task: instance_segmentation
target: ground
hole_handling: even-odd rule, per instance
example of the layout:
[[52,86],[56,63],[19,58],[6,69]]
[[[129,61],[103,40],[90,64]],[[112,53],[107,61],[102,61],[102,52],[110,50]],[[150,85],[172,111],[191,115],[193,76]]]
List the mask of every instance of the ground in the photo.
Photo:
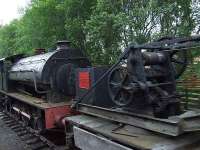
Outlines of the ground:
[[17,136],[14,131],[11,130],[7,127],[6,126],[1,119],[0,117],[0,150],[25,150],[24,146],[22,142]]

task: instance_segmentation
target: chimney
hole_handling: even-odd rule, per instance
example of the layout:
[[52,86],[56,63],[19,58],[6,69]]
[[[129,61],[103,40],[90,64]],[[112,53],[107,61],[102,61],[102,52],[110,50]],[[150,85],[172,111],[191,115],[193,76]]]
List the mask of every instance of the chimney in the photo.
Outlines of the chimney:
[[59,41],[55,44],[57,44],[57,49],[55,50],[65,50],[69,48],[70,48],[70,43],[72,42],[65,40],[61,41]]

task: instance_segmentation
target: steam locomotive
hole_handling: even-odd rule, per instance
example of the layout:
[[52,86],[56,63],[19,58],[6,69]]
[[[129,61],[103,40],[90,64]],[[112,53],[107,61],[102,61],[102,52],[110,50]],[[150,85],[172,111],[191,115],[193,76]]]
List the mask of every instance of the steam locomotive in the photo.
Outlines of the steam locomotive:
[[16,114],[23,119],[34,128],[41,129],[47,128],[47,129],[56,127],[56,122],[63,116],[71,114],[70,110],[71,100],[75,95],[75,72],[76,68],[87,67],[91,65],[87,57],[85,57],[82,51],[78,49],[74,49],[69,47],[70,43],[69,41],[58,41],[56,49],[50,52],[46,53],[40,50],[40,54],[28,57],[24,57],[24,55],[16,55],[1,59],[0,64],[0,75],[1,77],[0,82],[0,86],[1,92],[3,99],[1,103],[5,109],[11,113],[15,113]]

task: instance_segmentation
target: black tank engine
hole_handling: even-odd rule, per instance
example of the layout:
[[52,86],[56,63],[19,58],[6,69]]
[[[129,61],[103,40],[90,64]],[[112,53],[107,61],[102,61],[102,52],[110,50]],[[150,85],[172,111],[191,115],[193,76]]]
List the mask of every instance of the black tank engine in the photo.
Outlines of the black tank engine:
[[90,62],[83,52],[79,49],[70,48],[70,42],[66,41],[59,41],[55,50],[46,53],[42,50],[37,50],[37,54],[29,57],[25,57],[24,55],[14,55],[0,60],[0,87],[1,105],[4,110],[10,114],[14,114],[20,120],[22,120],[35,129],[50,129],[55,128],[62,125],[62,121],[61,121],[64,116],[72,115],[70,105],[71,107],[72,98],[76,96],[76,91],[75,76],[77,68],[85,68],[90,66]]
[[20,59],[16,57],[15,59],[7,58],[7,60],[11,59],[13,64],[8,71],[8,79],[10,83],[8,89],[8,90],[12,90],[13,88],[18,89],[22,91],[27,92],[35,96],[39,97],[43,96],[49,102],[59,102],[63,101],[68,97],[75,96],[75,69],[90,66],[90,62],[84,55],[82,51],[78,49],[74,49],[69,47],[70,42],[66,41],[58,41],[57,44],[57,49],[51,52],[46,53]]

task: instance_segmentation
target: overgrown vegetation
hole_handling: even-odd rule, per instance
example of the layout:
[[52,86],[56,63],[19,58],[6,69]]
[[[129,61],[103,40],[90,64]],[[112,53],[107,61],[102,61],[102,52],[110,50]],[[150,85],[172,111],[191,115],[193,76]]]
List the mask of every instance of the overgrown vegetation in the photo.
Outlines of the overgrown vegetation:
[[6,56],[18,53],[31,53],[36,48],[44,48],[49,49],[57,40],[68,39],[74,44],[74,46],[85,50],[94,64],[112,64],[117,58],[124,47],[131,43],[144,43],[163,36],[184,36],[191,35],[191,33],[199,33],[200,29],[199,26],[200,2],[193,0],[168,0],[164,1],[156,0],[32,0],[29,6],[24,10],[22,19],[12,21],[11,23],[0,28],[0,56]]

